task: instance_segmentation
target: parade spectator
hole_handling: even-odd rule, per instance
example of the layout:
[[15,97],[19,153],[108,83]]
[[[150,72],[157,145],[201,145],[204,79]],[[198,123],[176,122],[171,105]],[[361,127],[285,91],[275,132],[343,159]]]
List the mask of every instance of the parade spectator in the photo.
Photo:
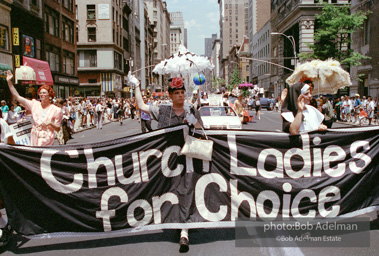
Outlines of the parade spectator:
[[76,115],[76,120],[77,118],[75,128],[76,132],[77,131],[82,129],[82,126],[83,112],[84,114],[82,105],[78,99],[75,103]]
[[374,116],[375,108],[374,103],[371,96],[368,97],[367,110],[367,116],[369,123],[370,126],[372,121],[372,120]]
[[135,112],[136,110],[135,101],[133,98],[130,103],[130,110],[131,114],[131,118],[133,121],[136,113]]
[[283,102],[282,111],[283,131],[295,135],[300,131],[307,131],[318,130],[323,131],[327,129],[326,125],[322,124],[324,117],[317,109],[310,105],[310,101],[312,97],[312,87],[307,84],[299,82],[290,87],[287,96]]
[[81,107],[83,111],[82,120],[82,127],[85,128],[86,128],[87,124],[87,120],[88,110],[87,104],[85,99],[83,99],[81,103],[82,106]]
[[332,105],[327,97],[323,97],[322,113],[324,114],[324,119],[323,124],[327,126],[327,128],[331,128],[334,120],[334,110]]
[[122,99],[121,101],[120,99],[118,108],[117,113],[118,120],[120,123],[121,126],[123,124],[124,112],[124,105]]
[[354,107],[355,111],[354,112],[355,120],[354,120],[357,125],[359,122],[360,108],[362,105],[361,101],[360,100],[360,96],[359,94],[355,94],[355,102]]
[[359,111],[358,121],[359,119],[358,124],[360,127],[362,123],[362,121],[363,119],[368,117],[367,112],[365,111],[363,106],[360,106]]
[[55,94],[51,86],[43,85],[38,90],[38,94],[41,101],[34,100],[29,100],[19,95],[12,82],[13,75],[9,69],[7,72],[7,81],[10,91],[17,101],[24,105],[26,109],[30,110],[34,121],[34,124],[31,131],[31,146],[49,146],[54,144],[55,135],[55,131],[59,132],[63,116],[61,109],[56,106],[50,103],[50,99],[54,98]]
[[[197,128],[201,128],[202,126],[200,114],[195,108],[188,106],[184,104],[185,100],[185,89],[182,77],[177,77],[170,79],[170,82],[168,90],[170,99],[172,100],[172,105],[161,105],[158,107],[150,105],[145,104],[143,100],[141,92],[139,88],[139,82],[129,71],[128,77],[129,83],[135,84],[136,92],[136,99],[139,109],[144,112],[151,115],[152,118],[158,121],[158,128],[163,128],[178,124],[184,123],[188,123],[193,125]],[[185,252],[189,250],[189,240],[188,229],[182,229],[179,242],[180,248],[180,252]]]
[[2,119],[7,122],[8,120],[8,116],[9,106],[7,105],[5,100],[1,100],[1,107],[2,115]]
[[104,107],[100,101],[96,104],[95,112],[96,110],[97,117],[97,121],[96,125],[97,129],[102,129],[103,117]]
[[334,108],[335,108],[337,119],[339,122],[341,119],[341,106],[342,102],[341,102],[340,98],[336,98],[338,99],[336,100]]

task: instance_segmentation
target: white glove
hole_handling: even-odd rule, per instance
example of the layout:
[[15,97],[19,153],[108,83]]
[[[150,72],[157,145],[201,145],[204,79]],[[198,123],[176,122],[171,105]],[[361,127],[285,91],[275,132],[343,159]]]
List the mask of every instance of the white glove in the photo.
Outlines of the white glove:
[[185,102],[183,107],[186,112],[186,113],[190,113],[190,105],[186,103]]
[[186,119],[189,125],[195,125],[198,121],[196,117],[194,115],[187,112],[186,116],[185,120]]
[[137,78],[133,75],[132,76],[131,71],[129,71],[127,78],[128,81],[126,82],[131,85],[135,85],[135,87],[138,87],[140,83]]

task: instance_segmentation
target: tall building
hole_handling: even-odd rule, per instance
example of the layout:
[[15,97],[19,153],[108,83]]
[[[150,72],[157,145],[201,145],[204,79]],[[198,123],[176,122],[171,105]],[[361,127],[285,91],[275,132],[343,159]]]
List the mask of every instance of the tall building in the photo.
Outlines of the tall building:
[[176,27],[171,25],[170,28],[170,55],[172,55],[177,52],[179,47],[182,43],[181,39],[180,39],[183,33],[180,27]]
[[186,41],[186,37],[185,35],[186,31],[184,26],[184,22],[183,13],[181,12],[170,12],[170,15],[171,27],[176,28],[180,28],[180,44],[185,45],[187,45]]
[[[249,43],[249,57],[254,56],[253,49],[256,49],[253,42],[254,41],[254,36],[267,22],[270,18],[270,1],[248,0],[248,25],[249,33],[248,31]],[[254,74],[253,67],[263,64],[253,60],[249,60],[250,64],[250,71],[249,69],[250,74],[249,76],[252,82],[256,84],[258,81],[252,79],[258,77],[258,74]]]
[[[351,0],[351,13],[355,13],[360,10],[366,12],[371,11],[366,20],[362,29],[352,34],[352,43],[351,47],[354,51],[370,57],[372,59],[362,60],[362,65],[351,67],[352,86],[350,88],[350,96],[358,93],[361,95],[377,97],[379,96],[379,45],[375,42],[379,41],[378,29],[379,11],[379,2],[377,1],[363,0],[365,1]],[[360,81],[357,79],[359,74]]]
[[[215,66],[213,70],[212,71],[212,76],[216,78],[219,78],[220,73],[219,66],[220,48],[220,39],[218,38],[216,38],[213,43],[212,48],[212,52],[211,61],[214,66]],[[219,87],[222,85],[216,85]]]
[[[300,1],[272,1],[271,8],[271,33],[275,32],[280,34],[271,35],[271,50],[273,61],[286,67],[287,69],[279,67],[271,72],[271,82],[276,83],[282,90],[284,87],[285,79],[293,72],[289,69],[294,69],[297,62],[295,59],[295,54],[312,51],[311,50],[308,45],[314,43],[315,17],[316,14],[321,13],[321,9],[317,1],[311,0],[304,0]],[[341,5],[349,4],[350,0],[326,0],[330,3]],[[291,38],[289,37],[291,36],[294,40],[294,46]]]
[[[14,68],[24,65],[31,66],[34,70],[36,74],[36,80],[35,85],[31,86],[20,85],[16,85],[16,88],[23,97],[30,98],[37,98],[37,90],[38,86],[44,84],[53,85],[53,81],[50,70],[49,65],[45,60],[44,37],[44,30],[50,28],[45,28],[43,12],[43,1],[41,0],[32,1],[14,0],[11,7],[12,45],[12,51],[14,59]],[[46,73],[38,67],[43,66],[49,71]],[[61,33],[58,26],[55,26],[56,33]]]
[[[170,16],[168,11],[166,2],[159,0],[144,0],[145,5],[147,6],[148,16],[149,20],[154,24],[154,45],[156,45],[153,52],[155,56],[153,56],[155,64],[157,64],[161,61],[170,56],[170,24],[171,26]],[[154,75],[154,86],[153,91],[164,91],[164,85],[168,83],[165,81],[163,76]]]
[[277,70],[275,65],[268,63],[272,61],[271,48],[271,37],[272,39],[271,30],[271,22],[268,20],[265,25],[258,30],[253,36],[252,45],[253,49],[251,50],[252,58],[255,59],[250,62],[252,63],[251,74],[253,75],[252,80],[254,84],[258,84],[260,88],[264,88],[265,94],[266,96],[270,96],[274,93],[275,89],[271,86],[271,70]]
[[205,47],[205,51],[204,55],[209,58],[213,57],[212,56],[212,50],[214,42],[217,38],[217,34],[212,34],[212,37],[210,38],[205,38]]
[[123,6],[121,1],[105,0],[94,0],[90,2],[83,0],[77,0],[78,40],[77,39],[78,62],[78,74],[80,82],[80,96],[101,96],[120,97],[122,93],[122,81],[124,77],[123,60],[123,43],[122,22]]
[[0,2],[0,99],[10,99],[10,91],[3,88],[7,88],[6,73],[7,69],[13,70],[12,46],[13,39],[11,35],[12,35],[11,31],[11,8],[12,0],[7,0]]
[[76,65],[77,61],[76,36],[76,13],[75,6],[73,1],[63,0],[65,1],[44,1],[43,12],[45,27],[44,39],[45,45],[45,59],[49,64],[55,85],[53,87],[57,97],[67,98],[70,96],[84,96],[79,89],[79,79],[77,75],[77,69]]
[[227,82],[229,80],[228,76],[229,72],[228,67],[229,66],[227,62],[231,48],[238,44],[240,44],[244,37],[248,35],[248,21],[249,5],[248,0],[218,0],[219,7],[220,11],[220,37],[221,41],[220,66],[220,76],[224,78]]

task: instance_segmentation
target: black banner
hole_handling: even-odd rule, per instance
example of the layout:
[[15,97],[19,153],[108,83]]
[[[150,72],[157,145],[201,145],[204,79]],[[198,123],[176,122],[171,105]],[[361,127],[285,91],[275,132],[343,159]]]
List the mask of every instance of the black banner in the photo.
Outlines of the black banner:
[[379,128],[332,129],[326,132],[315,132],[292,136],[283,133],[244,131],[208,131],[208,136],[214,141],[213,160],[209,162],[189,158],[179,154],[188,130],[187,126],[181,125],[175,127],[101,143],[72,146],[35,147],[0,145],[1,183],[1,193],[5,202],[10,223],[19,234],[30,235],[61,232],[97,232],[122,231],[126,232],[147,229],[219,227],[233,226],[235,218],[294,218],[309,217],[330,218],[338,216],[351,216],[379,209],[379,169],[377,160],[379,156]]

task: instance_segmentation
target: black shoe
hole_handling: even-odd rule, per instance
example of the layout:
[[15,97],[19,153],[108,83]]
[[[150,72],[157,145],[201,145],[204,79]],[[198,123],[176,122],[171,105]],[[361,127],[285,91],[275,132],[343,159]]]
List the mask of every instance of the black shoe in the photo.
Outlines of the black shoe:
[[13,233],[13,230],[9,224],[7,224],[6,227],[2,228],[1,227],[2,234],[0,238],[0,247],[3,247],[7,245],[8,244],[11,237]]
[[181,237],[179,243],[180,247],[179,252],[188,252],[189,250],[189,240],[185,237]]

